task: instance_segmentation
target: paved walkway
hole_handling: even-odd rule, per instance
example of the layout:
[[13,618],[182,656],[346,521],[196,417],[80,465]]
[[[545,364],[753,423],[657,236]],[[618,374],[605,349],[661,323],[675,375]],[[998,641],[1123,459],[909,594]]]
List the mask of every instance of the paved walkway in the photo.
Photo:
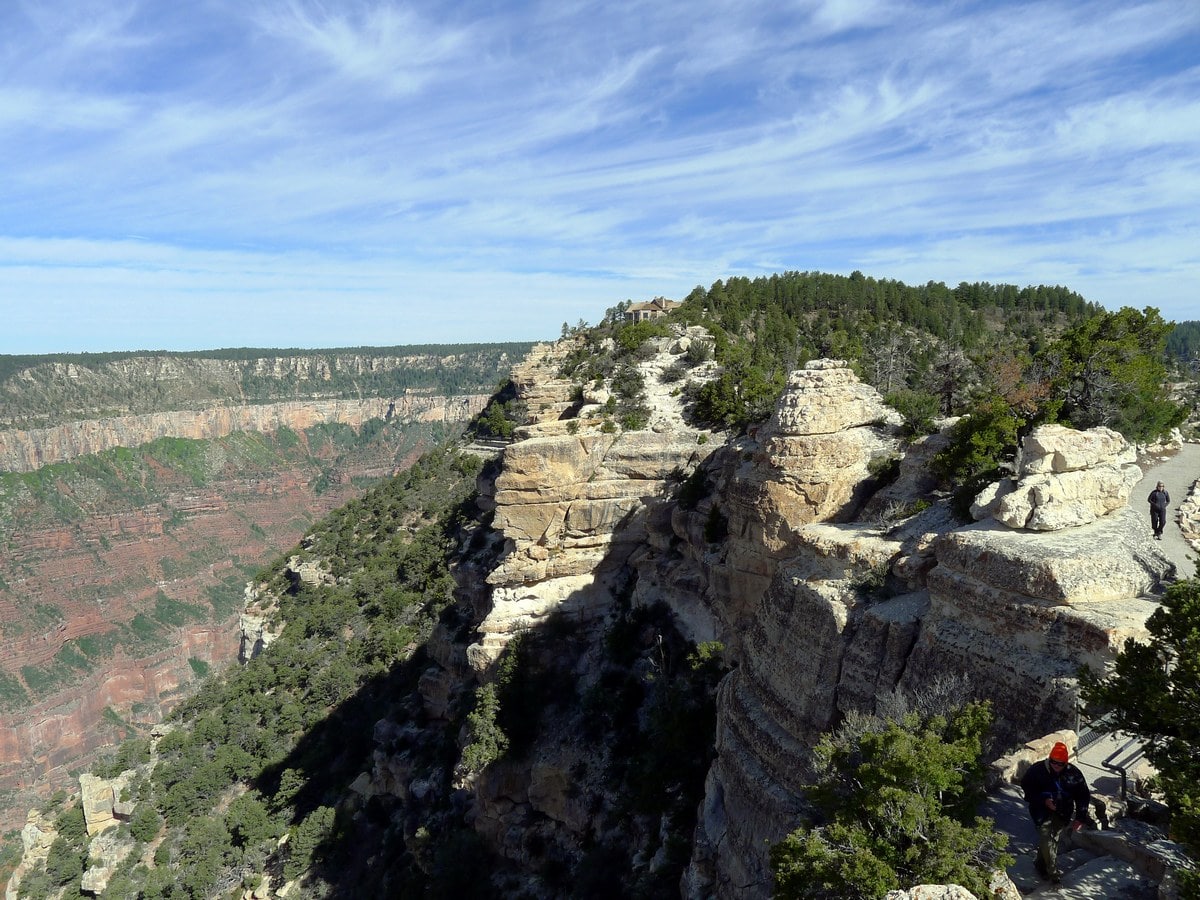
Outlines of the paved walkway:
[[1146,499],[1158,481],[1162,481],[1171,498],[1161,549],[1175,563],[1179,577],[1190,577],[1196,574],[1196,564],[1188,558],[1197,556],[1197,552],[1182,537],[1175,515],[1178,504],[1186,498],[1193,483],[1200,478],[1200,444],[1187,443],[1174,455],[1156,460],[1135,487],[1130,498],[1130,507],[1144,511],[1147,530],[1149,530],[1149,505]]

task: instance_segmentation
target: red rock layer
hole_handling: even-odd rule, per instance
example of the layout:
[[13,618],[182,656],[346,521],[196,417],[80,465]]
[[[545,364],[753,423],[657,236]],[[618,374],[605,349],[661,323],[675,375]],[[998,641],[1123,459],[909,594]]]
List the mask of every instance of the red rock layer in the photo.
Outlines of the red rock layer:
[[[233,471],[198,488],[178,474],[162,473],[168,488],[154,502],[135,509],[119,499],[101,502],[89,517],[65,525],[41,508],[28,508],[0,550],[0,675],[21,680],[24,666],[46,669],[69,642],[123,631],[124,638],[107,657],[92,658],[92,671],[73,670],[62,687],[26,706],[0,714],[0,831],[22,825],[26,811],[55,789],[73,783],[70,773],[85,767],[126,731],[112,716],[136,726],[153,725],[187,694],[196,677],[190,658],[217,668],[237,658],[239,645],[237,596],[247,577],[298,541],[313,522],[363,492],[351,480],[388,474],[395,468],[394,449],[381,444],[346,461],[320,495],[312,488],[321,472],[314,460],[301,457],[287,468],[257,472]],[[206,609],[206,620],[160,626],[155,643],[137,642],[129,625],[138,613],[152,618],[160,595]],[[210,588],[219,588],[227,594],[220,616],[211,609]],[[67,653],[78,660],[79,644],[72,644]]]

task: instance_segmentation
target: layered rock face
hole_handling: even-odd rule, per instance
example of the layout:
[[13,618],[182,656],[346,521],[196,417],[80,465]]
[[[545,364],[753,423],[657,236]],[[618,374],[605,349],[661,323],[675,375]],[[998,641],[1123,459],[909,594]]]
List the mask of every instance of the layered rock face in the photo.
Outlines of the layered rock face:
[[[160,436],[214,438],[238,429],[293,428],[298,441],[213,443],[203,448],[203,484],[197,484],[189,474],[150,459],[154,484],[123,473],[120,458],[106,468],[83,463],[50,476],[44,469],[27,479],[8,474],[0,499],[0,711],[0,826],[15,827],[24,813],[129,730],[155,724],[191,690],[200,672],[258,652],[275,637],[265,622],[270,612],[253,606],[239,619],[249,574],[283,548],[294,544],[315,519],[361,494],[364,482],[386,476],[397,467],[397,443],[406,425],[463,421],[482,408],[485,398],[416,396],[404,400],[338,401],[221,408],[94,421],[31,432],[0,431],[0,446],[27,461],[149,441]],[[307,436],[304,429],[336,420],[351,425],[372,418],[391,419],[380,440],[349,448]]]
[[237,405],[77,421],[47,428],[28,430],[0,430],[0,471],[29,472],[50,464],[66,461],[117,447],[135,447],[167,436],[209,441],[240,431],[273,432],[285,427],[299,432],[318,424],[343,424],[358,428],[371,419],[399,418],[405,421],[443,423],[465,421],[482,411],[488,399],[486,395],[468,395],[452,397],[418,395],[401,397]]
[[258,405],[295,401],[310,403],[337,398],[436,394],[442,392],[428,387],[445,383],[441,373],[457,373],[483,390],[495,382],[492,374],[509,368],[508,352],[526,345],[482,345],[447,354],[423,352],[380,354],[329,351],[295,355],[255,355],[253,351],[210,355],[174,355],[166,353],[94,358],[85,362],[38,361],[0,381],[0,429],[35,429],[78,420],[131,417],[163,411],[207,409],[216,406]]
[[[849,711],[874,712],[880,699],[897,690],[920,693],[952,677],[964,679],[971,697],[992,699],[1001,735],[1016,742],[1075,723],[1076,673],[1081,665],[1103,665],[1129,636],[1138,636],[1155,603],[1144,598],[1169,566],[1124,506],[1136,474],[1131,449],[1113,432],[1042,428],[1026,441],[1017,478],[980,499],[978,524],[959,528],[930,490],[929,459],[946,441],[938,435],[903,448],[894,412],[842,362],[821,359],[794,373],[775,413],[767,424],[709,454],[670,395],[656,396],[653,430],[618,434],[599,429],[601,394],[588,393],[571,418],[570,384],[556,374],[569,345],[540,348],[514,378],[535,419],[506,450],[489,499],[503,550],[489,572],[478,639],[464,654],[471,669],[485,680],[512,636],[562,614],[584,625],[602,623],[622,582],[633,572],[635,604],[666,603],[692,640],[720,640],[734,668],[718,692],[717,759],[710,770],[684,893],[696,897],[766,897],[770,890],[767,849],[800,823],[813,742]],[[563,833],[583,835],[592,825],[580,801],[591,789],[568,773],[586,768],[586,750],[564,739],[540,749],[531,768],[501,762],[475,783],[475,827],[505,856],[520,860],[522,830],[548,818]],[[446,710],[456,655],[447,649],[443,668],[422,679],[427,709]],[[701,485],[688,504],[673,502],[669,485],[697,467]],[[671,356],[665,343],[656,362],[647,363],[647,384]],[[899,471],[886,487],[874,473]]]
[[[572,626],[540,646],[567,658],[581,690],[597,689],[603,649],[597,638],[622,593],[636,605],[667,604],[681,630],[694,641],[720,640],[732,669],[719,688],[715,762],[709,771],[684,892],[689,897],[757,898],[770,895],[769,847],[800,824],[813,743],[849,711],[877,712],[894,691],[928,692],[953,677],[966,697],[992,700],[1001,734],[1015,744],[1074,723],[1078,666],[1104,664],[1156,607],[1147,596],[1169,566],[1127,507],[1130,450],[1112,434],[1043,430],[1026,443],[1019,478],[978,505],[981,521],[964,527],[951,519],[946,500],[933,493],[928,461],[948,439],[943,434],[903,446],[893,412],[841,362],[822,359],[793,374],[774,417],[758,430],[714,449],[709,435],[685,424],[680,401],[657,377],[694,335],[679,334],[658,344],[655,356],[638,364],[653,395],[649,430],[619,433],[603,426],[606,392],[588,385],[581,400],[558,370],[573,348],[570,340],[537,348],[513,379],[534,421],[518,430],[481,502],[493,513],[492,530],[477,553],[461,562],[456,577],[479,625],[468,647],[447,624],[427,646],[431,663],[420,679],[421,711],[439,728],[451,721],[465,691],[494,677],[497,660],[515,636],[564,616]],[[528,871],[539,870],[530,846],[554,846],[565,855],[615,836],[599,776],[610,748],[590,746],[575,733],[544,733],[521,760],[502,759],[475,775],[457,774],[473,827],[497,853]],[[362,798],[387,793],[417,809],[438,791],[406,751],[415,725],[381,721],[374,769],[355,784]],[[622,822],[626,838],[641,825]]]
[[[764,557],[758,541],[774,547],[778,562],[764,593],[736,598],[736,615],[716,615],[717,620],[736,622],[753,603],[748,635],[720,694],[717,759],[711,770],[686,892],[689,896],[766,897],[771,885],[765,850],[799,824],[811,745],[848,710],[874,711],[877,699],[896,689],[919,694],[949,677],[966,677],[970,697],[992,700],[1001,736],[1018,742],[1075,722],[1076,673],[1081,665],[1103,666],[1130,636],[1139,636],[1155,604],[1145,597],[1171,566],[1147,538],[1138,518],[1124,507],[1131,483],[1129,448],[1116,435],[1051,431],[1027,443],[1021,480],[1008,496],[1022,495],[1029,509],[991,505],[1019,529],[994,520],[955,530],[937,506],[885,532],[863,524],[837,524],[856,508],[855,495],[869,488],[867,462],[888,439],[823,438],[824,448],[854,448],[828,454],[836,471],[850,475],[825,502],[793,506],[786,529],[772,526],[779,504],[763,503],[763,528],[731,529],[729,559]],[[817,453],[758,454],[734,482],[828,485],[826,458]],[[819,378],[794,375],[780,409],[821,409],[822,400],[793,394],[824,389]],[[744,518],[750,521],[757,507],[746,502]],[[1063,484],[1089,484],[1087,490],[1067,490]],[[891,503],[906,500],[892,488]],[[874,591],[891,578],[891,591]],[[911,592],[892,597],[903,583]]]
[[[592,391],[569,419],[560,418],[571,403],[572,383],[557,374],[570,342],[537,348],[512,378],[534,421],[521,428],[503,455],[502,469],[484,503],[494,508],[493,533],[503,544],[496,563],[486,574],[487,589],[476,600],[484,611],[475,640],[462,655],[444,633],[431,642],[431,655],[440,662],[425,673],[421,685],[427,713],[444,716],[453,684],[460,680],[465,663],[478,679],[487,681],[505,647],[517,634],[544,626],[554,616],[567,621],[581,650],[580,671],[598,671],[604,643],[597,638],[612,613],[631,558],[647,548],[650,523],[659,521],[670,505],[669,496],[682,478],[712,451],[708,432],[685,424],[680,393],[663,383],[660,372],[677,362],[686,347],[687,331],[654,341],[655,353],[637,364],[652,409],[648,430],[611,432],[604,429],[603,404],[606,397]],[[503,857],[525,862],[532,835],[549,844],[576,848],[600,827],[595,782],[600,780],[604,750],[562,733],[536,750],[529,765],[500,761],[472,781],[474,826]],[[406,783],[403,763],[380,753],[369,792],[388,785],[406,797],[421,786]],[[698,380],[713,370],[711,366],[692,373]],[[459,584],[472,580],[460,572]]]
[[[727,516],[729,538],[722,555],[714,559],[704,546],[693,558],[706,574],[694,576],[712,585],[709,605],[725,626],[723,638],[736,648],[780,562],[792,557],[805,542],[803,531],[810,522],[849,522],[861,508],[872,480],[869,469],[872,460],[895,454],[898,442],[882,425],[900,420],[873,389],[861,383],[843,361],[817,360],[792,375],[772,419],[744,442],[734,442],[722,459],[712,498],[698,506],[699,516],[708,517],[714,504]],[[699,522],[680,516],[675,533],[695,545]]]
[[[123,737],[122,719],[138,727],[156,723],[188,693],[197,678],[196,667],[218,667],[238,657],[240,636],[238,610],[248,569],[264,564],[278,549],[296,542],[315,517],[342,504],[359,492],[348,480],[315,497],[311,484],[315,471],[262,473],[251,485],[242,479],[217,480],[206,486],[203,503],[183,504],[184,494],[140,509],[114,514],[108,503],[101,503],[94,516],[72,525],[23,530],[0,565],[0,645],[3,679],[36,678],[37,672],[60,673],[62,660],[74,660],[76,667],[45,694],[0,713],[0,786],[10,792],[0,808],[0,824],[15,828],[25,810],[70,781],[70,771],[88,764],[95,754]],[[161,595],[184,606],[196,620],[166,626],[153,618]],[[149,632],[141,642],[135,622]]]
[[711,450],[699,441],[707,433],[684,424],[681,397],[661,388],[661,372],[682,354],[678,337],[658,340],[658,353],[638,366],[653,400],[650,431],[605,432],[599,404],[585,402],[574,419],[560,418],[571,402],[572,383],[556,373],[571,344],[539,345],[512,378],[534,421],[518,430],[518,440],[504,450],[503,467],[490,498],[495,510],[493,527],[505,540],[505,551],[499,565],[486,576],[491,589],[491,608],[479,628],[479,640],[467,651],[473,667],[483,674],[498,657],[514,633],[536,626],[553,612],[586,623],[604,615],[612,601],[612,577],[647,538],[646,521],[665,503],[669,481],[694,468]]

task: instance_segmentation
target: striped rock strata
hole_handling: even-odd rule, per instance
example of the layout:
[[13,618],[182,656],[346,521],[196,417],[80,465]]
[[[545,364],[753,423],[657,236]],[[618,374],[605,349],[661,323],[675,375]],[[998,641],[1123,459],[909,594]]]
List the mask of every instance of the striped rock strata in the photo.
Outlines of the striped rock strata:
[[[958,529],[949,524],[937,505],[889,530],[845,521],[857,508],[854,498],[870,489],[867,463],[887,437],[880,431],[878,443],[860,440],[854,453],[753,455],[730,480],[731,509],[756,484],[827,485],[826,466],[846,475],[839,489],[841,501],[787,508],[787,540],[771,540],[784,530],[771,522],[783,506],[770,503],[771,491],[756,492],[768,502],[738,512],[747,523],[758,517],[759,527],[731,528],[727,559],[772,559],[759,576],[770,578],[764,593],[738,598],[736,612],[715,611],[718,638],[728,637],[720,623],[748,622],[735,669],[720,686],[717,758],[710,772],[685,893],[693,897],[767,897],[771,889],[767,849],[799,824],[809,772],[809,747],[848,710],[875,711],[877,700],[895,689],[919,693],[954,675],[967,678],[970,696],[992,700],[1001,737],[1018,744],[1029,736],[1075,725],[1076,673],[1081,665],[1104,666],[1128,637],[1140,635],[1155,603],[1147,597],[1171,565],[1147,537],[1138,517],[1122,505],[1081,516],[1086,521],[1048,533],[1012,527],[993,520]],[[1057,433],[1045,436],[1048,447],[1099,449],[1083,460],[1066,453],[1028,451],[1027,457],[1074,473],[1108,465],[1114,456],[1106,436]],[[834,406],[813,398],[785,396],[781,409],[819,409]],[[793,376],[790,391],[821,391],[821,379]],[[825,436],[824,447],[847,447],[846,436]],[[697,580],[712,582],[719,562]],[[893,485],[890,502],[921,499],[897,495]],[[719,590],[706,595],[719,603]]]
[[650,431],[605,431],[599,405],[585,401],[573,416],[563,419],[573,390],[573,382],[557,373],[573,342],[537,346],[512,377],[533,421],[516,431],[517,440],[505,449],[502,470],[485,502],[494,505],[493,528],[504,537],[505,549],[499,564],[486,577],[491,589],[491,607],[479,628],[479,639],[467,651],[474,670],[485,674],[514,635],[541,622],[553,612],[586,624],[602,619],[611,608],[615,574],[647,539],[646,521],[667,503],[672,486],[711,452],[706,432],[684,423],[682,396],[665,388],[660,374],[679,359],[681,334],[655,340],[657,353],[637,366],[644,380],[651,410]]

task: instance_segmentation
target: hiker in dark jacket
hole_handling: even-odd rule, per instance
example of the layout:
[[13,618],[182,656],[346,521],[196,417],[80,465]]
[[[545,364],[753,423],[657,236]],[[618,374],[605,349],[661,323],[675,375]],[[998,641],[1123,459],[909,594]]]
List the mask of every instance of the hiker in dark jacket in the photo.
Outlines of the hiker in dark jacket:
[[1163,482],[1159,481],[1148,497],[1148,501],[1150,505],[1151,525],[1155,538],[1161,540],[1165,524],[1166,512],[1170,499],[1169,495],[1164,486]]
[[1088,814],[1090,794],[1086,779],[1080,770],[1069,762],[1069,751],[1064,743],[1056,742],[1051,750],[1047,759],[1033,764],[1021,779],[1021,784],[1030,812],[1039,834],[1039,846],[1036,868],[1043,877],[1055,882],[1060,882],[1062,875],[1057,866],[1058,844],[1063,831],[1070,825],[1076,831],[1082,827]]

